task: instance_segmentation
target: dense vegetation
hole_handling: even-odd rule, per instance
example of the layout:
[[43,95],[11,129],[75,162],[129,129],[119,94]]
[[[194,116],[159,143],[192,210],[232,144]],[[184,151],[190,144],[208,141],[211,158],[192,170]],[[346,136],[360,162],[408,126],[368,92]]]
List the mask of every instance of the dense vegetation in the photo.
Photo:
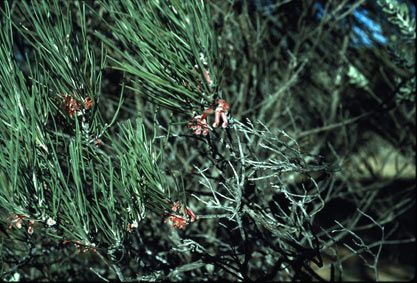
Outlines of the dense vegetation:
[[0,4],[0,247],[1,280],[66,280],[134,281],[145,280],[264,280],[268,281],[309,280],[411,280],[415,275],[415,207],[416,201],[415,6],[408,1],[385,0],[365,1],[230,0],[226,1],[134,0],[54,1],[5,1]]

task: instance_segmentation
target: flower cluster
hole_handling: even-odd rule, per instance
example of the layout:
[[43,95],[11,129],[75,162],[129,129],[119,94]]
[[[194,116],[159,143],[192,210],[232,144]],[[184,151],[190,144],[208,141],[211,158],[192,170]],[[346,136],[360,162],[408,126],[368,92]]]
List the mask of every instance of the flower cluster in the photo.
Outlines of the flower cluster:
[[102,141],[100,137],[103,133],[103,132],[98,135],[94,137],[90,134],[90,123],[84,114],[93,106],[93,101],[91,97],[87,96],[84,100],[84,107],[80,106],[83,105],[77,99],[77,95],[73,90],[73,95],[64,94],[60,94],[60,96],[55,98],[62,99],[62,105],[66,113],[71,117],[78,116],[82,115],[81,127],[84,134],[84,138],[89,144],[93,144],[97,147],[99,147]]
[[[188,124],[188,127],[193,130],[195,134],[199,135],[203,129],[202,135],[207,135],[209,131],[209,128],[207,124],[207,118],[209,114],[213,113],[213,109],[209,108],[202,114],[198,115],[194,115],[191,120]],[[227,113],[229,109],[229,103],[222,99],[217,100],[218,105],[215,110],[215,121],[213,124],[214,129],[219,126],[220,120],[220,116],[223,121],[222,126],[223,128],[227,127],[228,123],[227,117]],[[209,75],[209,71],[207,67],[208,64],[203,53],[200,53],[200,60],[205,67],[203,70],[204,75],[208,85],[211,87],[213,86],[213,82]],[[199,65],[194,65],[196,71],[200,70],[199,69]],[[185,82],[185,86],[188,88],[190,83]],[[200,89],[200,85],[197,85],[197,89]],[[199,83],[200,81],[198,78],[197,80]]]
[[188,123],[188,127],[193,130],[194,130],[194,133],[198,135],[201,133],[201,127],[203,127],[203,135],[207,135],[209,131],[207,124],[207,120],[206,119],[209,114],[214,110],[210,109],[207,109],[203,114],[194,116],[190,122]]
[[[62,100],[62,104],[64,108],[65,112],[67,112],[71,118],[72,117],[76,114],[78,116],[82,114],[81,110],[82,108],[78,101],[77,101],[75,92],[73,91],[74,96],[73,96],[66,94],[61,94],[60,97]],[[84,104],[84,108],[87,110],[91,108],[93,103],[92,99],[88,96],[85,99]]]
[[[7,222],[11,220],[10,224],[8,228],[11,229],[13,226],[14,223],[17,229],[21,229],[22,225],[22,221],[25,221],[26,219],[27,218],[23,215],[19,214],[19,215],[14,214],[6,218]],[[31,234],[33,233],[33,227],[35,223],[35,221],[33,220],[29,220],[28,223],[28,233]]]
[[80,106],[75,98],[70,96],[70,95],[65,94],[61,96],[63,100],[62,105],[63,103],[64,110],[68,113],[70,117],[74,117],[74,113],[76,113],[80,110]]
[[[209,131],[207,123],[207,118],[209,114],[213,112],[213,108],[208,108],[203,114],[194,116],[188,124],[188,127],[193,130],[195,134],[199,135],[201,132],[201,128],[203,128],[203,135],[207,135]],[[220,99],[217,101],[218,105],[215,110],[215,121],[212,126],[215,128],[219,126],[220,122],[220,116],[223,120],[222,127],[225,128],[229,125],[228,124],[227,113],[229,109],[229,104],[224,100]]]
[[177,201],[172,208],[172,211],[176,212],[180,206],[180,209],[181,207],[183,213],[185,216],[185,218],[182,216],[175,214],[170,214],[170,217],[165,220],[164,223],[168,222],[169,221],[173,222],[173,227],[172,225],[171,229],[176,228],[182,229],[188,222],[192,222],[195,221],[196,217],[189,207],[185,206],[182,206],[179,201]]

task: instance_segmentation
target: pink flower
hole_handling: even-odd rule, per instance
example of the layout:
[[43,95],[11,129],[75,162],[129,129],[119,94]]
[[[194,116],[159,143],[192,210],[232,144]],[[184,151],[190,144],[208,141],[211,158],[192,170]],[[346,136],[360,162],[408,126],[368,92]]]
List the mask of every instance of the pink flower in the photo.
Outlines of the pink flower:
[[87,109],[87,110],[91,108],[93,103],[92,99],[88,96],[85,98],[85,109]]
[[[73,117],[75,113],[77,116],[82,114],[81,112],[81,108],[82,108],[80,103],[77,99],[77,95],[73,90],[73,96],[66,94],[61,94],[56,98],[61,98],[62,100],[62,104],[65,111],[66,112],[72,117]],[[93,104],[93,99],[92,101],[91,97],[87,96],[84,101],[84,108],[87,110],[91,108]]]
[[189,207],[186,207],[186,210],[187,220],[189,217],[191,222],[195,221],[196,217],[194,213],[193,213]]
[[11,229],[15,223],[16,228],[20,229],[22,226],[22,225],[21,221],[26,219],[27,218],[23,215],[18,215],[14,214],[10,216],[5,219],[8,220],[8,221],[12,219],[13,217],[13,219],[10,224],[8,228]]
[[178,215],[171,215],[171,216],[163,222],[166,223],[168,221],[170,221],[174,223],[171,229],[176,228],[182,228],[187,224],[185,219],[182,217]]
[[177,201],[172,208],[172,209],[174,212],[178,210],[177,209],[180,205],[180,203],[181,202]]
[[217,127],[219,125],[220,121],[220,116],[222,117],[223,121],[222,127],[225,128],[227,127],[228,123],[227,117],[226,114],[229,108],[229,106],[227,102],[225,100],[219,99],[218,102],[218,106],[215,111],[215,122],[213,123],[213,127]]
[[28,233],[31,234],[33,233],[33,226],[35,223],[35,221],[33,220],[29,220],[29,222]]
[[[203,114],[194,116],[188,124],[188,127],[195,131],[193,132],[198,135],[201,133],[201,129],[203,128],[203,135],[207,135],[209,131],[207,124],[207,119],[208,115],[212,113],[214,109],[208,108]],[[220,116],[223,120],[222,127],[225,128],[228,126],[227,113],[229,109],[229,104],[224,100],[220,99],[217,101],[218,105],[215,111],[215,122],[213,123],[213,127],[217,127],[220,123]]]
[[175,214],[170,214],[170,217],[163,222],[165,223],[169,221],[170,221],[174,223],[171,229],[176,228],[182,228],[187,224],[189,219],[191,222],[195,221],[196,217],[189,207],[185,206],[182,206],[178,200],[171,209],[175,212],[180,208],[185,215],[186,219],[182,216]]
[[210,78],[207,70],[205,69],[204,68],[204,73],[208,84],[211,85],[212,83],[212,82]]
[[209,130],[208,128],[206,119],[209,113],[212,112],[212,109],[207,109],[206,112],[201,115],[194,116],[190,122],[188,123],[188,127],[195,131],[193,132],[198,135],[201,133],[201,126],[203,126],[203,135],[207,135]]
[[[61,98],[63,99],[62,106],[63,104],[64,109],[71,117],[74,116],[74,113],[77,113],[81,108],[76,98],[69,96],[71,95],[65,94],[61,94]],[[75,93],[74,94],[75,96]]]
[[21,221],[17,221],[15,224],[16,228],[20,229],[22,226]]

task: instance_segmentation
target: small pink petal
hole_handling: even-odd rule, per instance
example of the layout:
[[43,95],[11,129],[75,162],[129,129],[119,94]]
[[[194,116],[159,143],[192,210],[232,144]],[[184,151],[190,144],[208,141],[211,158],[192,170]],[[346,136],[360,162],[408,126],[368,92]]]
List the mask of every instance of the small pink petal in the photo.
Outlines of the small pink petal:
[[229,108],[229,104],[224,100],[220,99],[218,100],[219,108],[220,106],[223,110],[227,112]]
[[227,127],[228,123],[227,117],[225,113],[223,112],[221,112],[221,114],[223,121],[222,127],[225,128]]
[[173,211],[177,211],[177,209],[180,205],[180,203],[181,202],[177,201],[172,208]]
[[195,134],[199,135],[201,131],[201,121],[199,117],[197,120],[197,129],[195,130]]
[[204,71],[206,78],[207,82],[209,85],[213,83],[212,82],[207,71],[204,69]]
[[195,221],[196,217],[194,213],[193,213],[189,207],[186,207],[187,213],[187,218],[189,217],[191,218],[191,222]]
[[213,127],[215,128],[219,125],[220,121],[220,116],[221,110],[218,108],[217,107],[215,114],[215,122],[213,123]]

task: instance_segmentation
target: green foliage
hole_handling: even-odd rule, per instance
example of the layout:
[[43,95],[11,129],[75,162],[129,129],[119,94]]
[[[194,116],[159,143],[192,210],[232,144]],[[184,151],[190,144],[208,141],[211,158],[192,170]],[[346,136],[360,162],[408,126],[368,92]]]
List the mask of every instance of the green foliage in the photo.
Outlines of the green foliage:
[[[224,1],[134,0],[54,1],[4,1],[0,6],[0,257],[1,280],[74,281],[78,280],[129,281],[170,280],[230,280],[289,281],[383,279],[385,265],[414,266],[415,258],[402,256],[400,246],[416,249],[413,225],[403,224],[414,217],[409,211],[415,208],[415,60],[412,28],[415,22],[407,8],[390,1],[318,1],[324,9],[319,17],[317,2],[237,0]],[[220,97],[230,105],[227,128],[212,127],[207,135],[195,135],[183,122],[214,105]],[[362,47],[354,42],[355,28],[362,28],[353,12],[362,8],[390,41]],[[359,279],[349,266],[354,261],[366,273]],[[409,272],[401,279],[411,279]]]
[[[116,64],[113,68],[135,75],[132,84],[128,87],[153,102],[170,109],[191,116],[194,110],[200,112],[212,104],[218,96],[218,88],[221,76],[221,60],[218,53],[216,38],[210,23],[210,8],[202,1],[162,1],[154,0],[141,2],[115,0],[117,1],[100,1],[100,5],[109,13],[110,20],[106,21],[106,25],[112,32],[113,38],[109,38],[98,32],[95,34],[104,42],[109,45],[118,57],[110,56],[111,61]],[[211,84],[209,85],[205,72],[209,72]],[[128,54],[123,50],[129,50]],[[117,46],[114,41],[119,42]]]
[[[143,220],[148,208],[161,215],[172,207],[169,190],[158,168],[158,152],[153,149],[143,130],[142,121],[138,119],[134,129],[130,122],[120,128],[121,132],[117,138],[107,135],[107,129],[112,126],[122,103],[122,94],[112,121],[108,125],[102,120],[98,105],[101,97],[101,78],[106,56],[102,47],[98,66],[86,35],[85,24],[85,3],[74,2],[79,13],[80,32],[73,31],[70,9],[59,9],[60,1],[52,3],[42,2],[30,6],[25,1],[20,5],[18,16],[25,17],[31,28],[10,21],[10,10],[7,4],[3,13],[9,21],[1,21],[0,74],[0,129],[1,157],[0,177],[1,183],[0,198],[3,215],[20,215],[48,227],[48,221],[57,222],[48,232],[49,236],[70,240],[79,240],[86,246],[104,249],[120,246],[128,229],[128,225]],[[16,60],[11,60],[13,52],[13,40],[12,33],[18,31],[33,47],[32,61],[26,58],[31,67],[29,76],[25,77]],[[71,102],[62,98],[62,93],[70,93],[74,91]],[[98,139],[104,139],[109,148],[101,148]],[[92,106],[87,107],[86,97],[91,98]]]

